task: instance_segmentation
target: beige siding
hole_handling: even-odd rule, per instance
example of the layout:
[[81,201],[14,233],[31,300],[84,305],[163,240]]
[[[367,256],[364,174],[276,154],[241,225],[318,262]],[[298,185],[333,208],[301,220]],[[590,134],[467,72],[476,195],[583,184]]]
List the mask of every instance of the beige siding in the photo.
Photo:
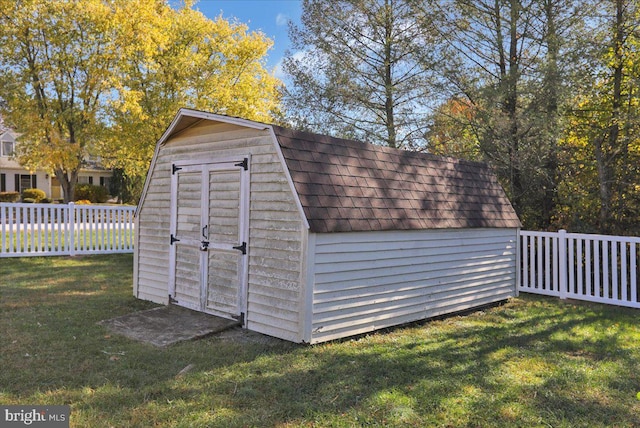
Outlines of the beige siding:
[[502,300],[515,295],[517,230],[513,229],[401,231],[319,234],[315,235],[314,260],[313,272],[314,286],[313,293],[312,342],[319,342],[458,311]]
[[170,222],[170,188],[171,164],[176,161],[191,160],[211,161],[220,158],[251,155],[250,176],[249,261],[247,308],[247,327],[252,330],[289,340],[299,341],[301,329],[299,318],[301,271],[303,223],[271,135],[266,131],[254,130],[233,125],[206,121],[172,137],[160,148],[150,179],[145,198],[139,210],[138,264],[137,287],[139,297],[164,303],[168,294],[169,234]]

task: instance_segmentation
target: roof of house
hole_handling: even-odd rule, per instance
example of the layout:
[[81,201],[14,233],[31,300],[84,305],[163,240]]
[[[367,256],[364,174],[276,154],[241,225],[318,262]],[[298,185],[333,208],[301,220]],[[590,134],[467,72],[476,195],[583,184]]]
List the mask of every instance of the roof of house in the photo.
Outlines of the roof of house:
[[311,230],[318,233],[335,232],[459,228],[521,228],[520,221],[496,177],[486,164],[416,152],[412,152],[272,126]]
[[[336,232],[460,228],[520,228],[521,224],[501,185],[491,170],[486,164],[416,152],[406,151],[359,142],[299,131],[238,118],[188,109],[181,109],[158,142],[152,163],[152,170],[160,147],[172,136],[205,120],[217,121],[260,130],[272,130],[278,143],[310,231],[319,233]],[[141,200],[145,197],[149,182],[147,177]]]

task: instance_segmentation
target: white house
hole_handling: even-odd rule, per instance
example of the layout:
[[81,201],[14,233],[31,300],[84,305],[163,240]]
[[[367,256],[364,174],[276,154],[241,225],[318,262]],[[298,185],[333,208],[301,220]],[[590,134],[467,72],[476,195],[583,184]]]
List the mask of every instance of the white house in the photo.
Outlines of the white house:
[[272,125],[182,108],[158,142],[136,215],[134,266],[134,296],[159,303],[174,304],[223,317],[240,319],[245,328],[291,341],[314,343],[353,335],[502,301],[516,294],[516,252],[520,221],[493,173],[485,164],[399,150],[287,129]]
[[[60,199],[63,197],[62,192],[62,188],[56,177],[42,170],[30,171],[21,166],[13,157],[17,141],[17,134],[10,130],[0,131],[0,192],[21,192],[26,189],[33,188],[37,188],[43,190],[49,199]],[[100,185],[108,188],[112,175],[112,171],[100,167],[96,166],[81,169],[78,176],[78,182]]]

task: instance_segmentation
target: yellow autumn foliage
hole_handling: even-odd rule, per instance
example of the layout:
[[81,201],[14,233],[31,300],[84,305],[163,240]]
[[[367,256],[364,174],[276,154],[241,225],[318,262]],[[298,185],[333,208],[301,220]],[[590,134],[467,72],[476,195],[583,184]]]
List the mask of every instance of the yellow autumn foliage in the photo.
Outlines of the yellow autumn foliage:
[[130,175],[143,175],[146,171],[155,143],[179,107],[188,107],[263,121],[273,121],[279,114],[280,81],[267,70],[265,57],[273,42],[263,34],[249,31],[244,24],[228,22],[220,17],[211,21],[194,8],[194,2],[188,1],[173,9],[165,0],[0,0],[0,95],[3,117],[22,135],[17,157],[26,167],[44,169],[60,178],[66,193],[65,182],[71,185],[84,159],[90,156],[100,156],[107,167],[118,167]]

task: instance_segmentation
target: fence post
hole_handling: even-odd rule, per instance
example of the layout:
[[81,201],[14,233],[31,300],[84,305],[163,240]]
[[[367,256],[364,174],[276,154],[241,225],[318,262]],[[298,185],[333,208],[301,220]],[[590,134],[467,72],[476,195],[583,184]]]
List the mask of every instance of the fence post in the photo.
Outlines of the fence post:
[[76,219],[75,206],[75,202],[69,202],[68,206],[69,218],[69,256],[75,256],[76,249],[76,245],[75,226]]
[[568,273],[567,264],[568,264],[567,257],[567,235],[565,229],[560,229],[558,232],[558,255],[559,273],[558,271],[559,279],[559,299],[566,299],[567,293],[567,277]]
[[518,227],[516,237],[516,276],[515,293],[515,297],[519,296],[520,287],[522,286],[522,278],[523,272],[521,271],[522,267],[522,263],[521,259],[523,256],[522,244],[521,239],[521,229]]

